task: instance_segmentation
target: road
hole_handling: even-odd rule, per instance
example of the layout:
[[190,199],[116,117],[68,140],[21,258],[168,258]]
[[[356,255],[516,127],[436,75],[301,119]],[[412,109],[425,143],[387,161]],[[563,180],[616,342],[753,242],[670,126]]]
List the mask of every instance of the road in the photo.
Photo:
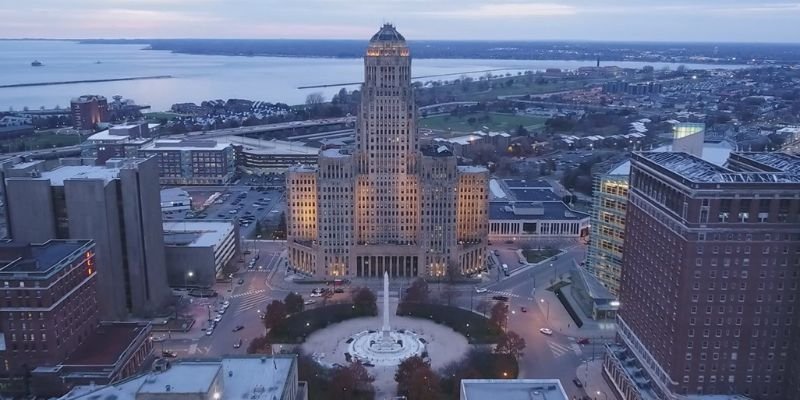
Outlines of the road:
[[[449,296],[452,305],[479,310],[482,303],[488,309],[495,301],[492,296],[502,295],[508,297],[510,310],[507,327],[522,336],[527,343],[520,364],[520,378],[556,378],[561,380],[569,396],[585,396],[584,390],[575,386],[572,381],[576,376],[576,370],[584,361],[600,355],[602,342],[594,339],[611,336],[590,323],[579,329],[574,326],[566,326],[566,312],[552,293],[546,290],[554,278],[554,274],[564,274],[585,256],[585,246],[573,245],[555,260],[534,266],[515,264],[508,277],[497,268],[493,268],[478,287],[487,289],[486,293],[476,293],[476,285],[468,284],[429,283],[431,296]],[[231,284],[219,284],[216,289],[223,297],[208,301],[214,310],[221,301],[228,300],[230,305],[211,336],[205,336],[198,326],[186,334],[173,334],[172,338],[162,343],[163,348],[174,351],[181,357],[220,356],[228,354],[244,354],[250,340],[265,333],[259,315],[271,300],[284,298],[289,292],[297,292],[307,298],[313,286],[295,283],[288,279],[281,253],[285,245],[280,242],[248,241],[247,245],[259,250],[260,257],[256,264],[260,269],[239,271]],[[516,257],[512,245],[492,245],[500,254],[500,261],[510,262]],[[382,290],[380,280],[356,279],[349,287],[368,286],[378,293]],[[208,311],[204,298],[191,305],[203,326]],[[411,280],[393,279],[389,290],[395,295],[402,292]],[[580,337],[593,338],[593,345],[583,346],[576,343]],[[552,336],[543,335],[538,329],[547,327],[554,331]],[[333,300],[344,300],[350,293],[337,295]],[[233,333],[233,328],[239,325],[245,326],[243,330]],[[241,339],[242,348],[232,347]],[[246,256],[244,266],[255,253]],[[242,285],[237,284],[240,278],[245,281]]]

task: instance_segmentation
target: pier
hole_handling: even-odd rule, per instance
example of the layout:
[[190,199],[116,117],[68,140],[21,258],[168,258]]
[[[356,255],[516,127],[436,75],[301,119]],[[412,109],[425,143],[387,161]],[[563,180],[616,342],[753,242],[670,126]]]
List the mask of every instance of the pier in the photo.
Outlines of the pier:
[[5,88],[32,87],[37,86],[67,85],[72,84],[93,83],[140,80],[161,79],[168,79],[174,77],[171,75],[158,75],[156,76],[130,77],[120,78],[98,79],[85,80],[63,81],[29,83],[9,84],[0,85],[0,89]]

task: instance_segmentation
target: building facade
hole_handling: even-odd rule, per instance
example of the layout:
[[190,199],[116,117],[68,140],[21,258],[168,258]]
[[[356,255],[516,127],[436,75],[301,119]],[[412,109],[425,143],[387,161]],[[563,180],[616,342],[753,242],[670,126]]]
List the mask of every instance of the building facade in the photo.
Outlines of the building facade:
[[155,157],[158,163],[161,185],[223,185],[229,182],[236,172],[234,150],[230,143],[219,143],[213,140],[157,140],[142,147],[139,151],[140,157]]
[[156,134],[152,131],[160,125],[156,124],[140,123],[134,124],[113,126],[106,130],[98,132],[88,137],[85,142],[81,144],[81,157],[96,159],[98,164],[102,164],[109,159],[114,158],[133,158],[138,156],[140,148],[153,140]]
[[95,261],[95,246],[91,240],[51,240],[42,244],[18,245],[7,242],[0,244],[0,279],[2,283],[0,301],[0,378],[3,383],[2,393],[18,392],[26,374],[39,366],[54,366],[61,362],[89,338],[99,321],[98,302],[96,294],[98,266]]
[[222,270],[239,253],[239,232],[238,225],[228,220],[215,221],[211,220],[195,221],[182,221],[167,222],[163,223],[167,272],[167,278],[170,286],[175,287],[191,286],[196,287],[211,287]]
[[130,315],[145,316],[151,315],[167,303],[171,294],[166,282],[164,247],[157,166],[155,158],[147,159],[113,159],[97,166],[93,160],[77,159],[25,162],[9,166],[5,171],[5,194],[10,236],[17,244],[41,243],[51,239],[89,238],[95,241],[98,263],[104,268],[99,271],[98,295],[100,299],[100,316],[105,320],[120,320]]
[[442,276],[457,268],[460,273],[468,274],[480,271],[485,264],[488,215],[488,171],[482,168],[456,166],[456,156],[445,146],[420,146],[416,122],[417,113],[411,82],[411,58],[404,37],[387,23],[371,39],[364,58],[365,74],[354,151],[327,149],[320,153],[317,166],[293,166],[287,175],[287,214],[289,265],[297,271],[317,277],[355,276],[378,277],[386,271],[393,276]]
[[685,153],[649,152],[633,154],[625,232],[625,256],[623,262],[617,344],[608,347],[603,370],[624,399],[675,399],[687,395],[742,395],[757,399],[785,399],[797,393],[789,386],[796,377],[797,357],[792,352],[798,336],[797,317],[800,271],[800,157],[779,153],[732,153],[723,167]]
[[630,163],[626,162],[606,173],[596,176],[594,182],[593,206],[591,213],[591,242],[587,252],[587,267],[597,278],[614,296],[618,296],[622,273],[623,251],[625,228],[625,217],[627,205]]
[[92,130],[100,123],[109,121],[108,104],[107,100],[104,96],[94,95],[85,95],[71,100],[71,116],[74,129],[81,130]]

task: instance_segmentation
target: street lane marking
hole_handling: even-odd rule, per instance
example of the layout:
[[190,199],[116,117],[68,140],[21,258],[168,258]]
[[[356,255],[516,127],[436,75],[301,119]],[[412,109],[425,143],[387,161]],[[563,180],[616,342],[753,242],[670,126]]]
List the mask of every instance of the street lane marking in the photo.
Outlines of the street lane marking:
[[562,356],[572,351],[571,347],[565,346],[551,341],[547,341],[548,346],[553,354],[555,359]]

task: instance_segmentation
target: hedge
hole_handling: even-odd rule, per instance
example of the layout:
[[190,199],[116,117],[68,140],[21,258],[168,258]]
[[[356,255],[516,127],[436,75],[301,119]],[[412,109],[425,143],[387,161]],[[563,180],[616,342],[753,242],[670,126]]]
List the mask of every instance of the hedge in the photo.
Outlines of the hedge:
[[495,343],[501,332],[491,328],[489,324],[489,319],[479,314],[461,308],[437,304],[423,303],[402,303],[398,306],[397,315],[431,320],[436,323],[444,325],[467,337],[470,343]]

